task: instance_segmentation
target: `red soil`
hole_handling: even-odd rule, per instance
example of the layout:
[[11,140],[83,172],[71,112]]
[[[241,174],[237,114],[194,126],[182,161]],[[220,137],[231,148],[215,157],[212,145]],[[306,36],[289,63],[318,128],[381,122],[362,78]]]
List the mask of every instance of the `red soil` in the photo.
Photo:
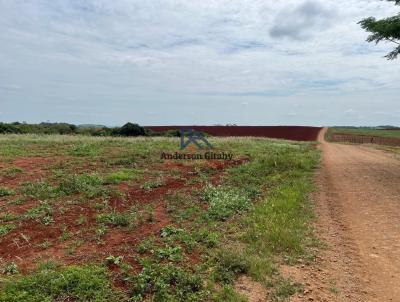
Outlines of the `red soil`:
[[[167,211],[164,199],[166,195],[179,191],[190,192],[194,189],[199,188],[199,184],[190,185],[186,182],[196,176],[197,172],[193,166],[167,161],[154,168],[164,170],[176,170],[180,172],[179,177],[166,179],[164,184],[159,187],[149,190],[142,189],[139,184],[121,186],[125,197],[113,197],[110,201],[110,206],[117,211],[124,212],[136,204],[140,210],[147,204],[151,205],[154,210],[154,221],[146,221],[132,229],[124,228],[110,227],[108,232],[102,239],[103,243],[99,244],[95,238],[95,231],[98,226],[96,222],[97,211],[93,208],[93,204],[102,200],[92,200],[88,202],[68,205],[67,200],[75,200],[75,196],[69,196],[58,201],[54,206],[53,222],[48,227],[37,221],[31,220],[22,220],[16,223],[16,228],[4,236],[0,238],[0,259],[7,262],[15,261],[22,272],[27,272],[33,269],[39,260],[53,259],[59,262],[67,264],[78,263],[86,263],[90,261],[103,262],[108,255],[124,256],[124,262],[129,263],[136,269],[140,268],[134,258],[136,254],[135,247],[145,238],[152,235],[158,235],[162,228],[173,223]],[[231,161],[207,161],[201,169],[211,169],[215,171],[210,178],[211,183],[218,183],[224,175],[223,171],[226,167],[241,164],[245,159]],[[27,204],[20,205],[12,205],[13,212],[21,214],[28,208]],[[71,239],[59,240],[63,232],[64,226],[71,235]],[[86,222],[80,225],[76,223],[81,214],[86,217]],[[24,165],[25,171],[32,171],[33,161],[30,165]],[[46,241],[52,245],[45,249],[39,245]],[[30,208],[39,202],[34,200],[28,202]],[[65,250],[72,247],[76,250],[68,255]],[[193,262],[197,261],[198,256],[193,255]],[[77,240],[81,241],[76,244]]]
[[146,126],[145,128],[158,132],[181,129],[181,128],[192,129],[198,131],[202,131],[214,136],[237,136],[241,137],[246,136],[263,137],[285,139],[299,141],[313,141],[317,140],[318,134],[322,127],[290,126]]

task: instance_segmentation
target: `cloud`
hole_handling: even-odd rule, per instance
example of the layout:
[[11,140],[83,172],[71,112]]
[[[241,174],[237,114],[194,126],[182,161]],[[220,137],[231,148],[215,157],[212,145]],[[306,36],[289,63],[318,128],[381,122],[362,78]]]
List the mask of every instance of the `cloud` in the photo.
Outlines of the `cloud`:
[[13,90],[18,90],[22,88],[18,85],[10,84],[0,84],[0,89]]
[[[332,119],[336,115],[343,116],[343,108],[354,108],[365,114],[369,109],[365,102],[377,107],[385,106],[390,111],[397,110],[400,78],[399,65],[382,59],[392,45],[370,45],[364,41],[367,35],[356,22],[367,16],[385,17],[395,14],[398,8],[388,1],[362,0],[287,0],[273,1],[211,0],[199,1],[169,0],[157,1],[123,0],[118,1],[100,0],[70,1],[64,0],[0,1],[0,104],[4,108],[3,120],[37,120],[55,119],[81,123],[94,122],[117,124],[132,120],[145,124],[188,122],[193,123],[245,122],[258,123],[286,123],[273,118],[285,118],[289,108],[296,108],[297,117],[288,118],[288,122],[303,121],[311,123],[310,114],[329,105],[329,111],[315,115],[317,119]],[[194,117],[189,116],[189,112],[201,112]],[[80,112],[93,114],[84,116]],[[147,112],[155,112],[151,117]]]
[[354,110],[353,108],[349,108],[345,110],[344,113],[347,114],[353,114],[357,113],[357,110]]
[[317,31],[320,31],[330,26],[331,22],[336,16],[336,11],[330,8],[318,1],[309,0],[304,2],[296,7],[292,8],[291,5],[294,3],[289,3],[287,7],[276,16],[274,23],[270,31],[270,35],[275,38],[280,38],[285,37],[298,40],[307,38]]

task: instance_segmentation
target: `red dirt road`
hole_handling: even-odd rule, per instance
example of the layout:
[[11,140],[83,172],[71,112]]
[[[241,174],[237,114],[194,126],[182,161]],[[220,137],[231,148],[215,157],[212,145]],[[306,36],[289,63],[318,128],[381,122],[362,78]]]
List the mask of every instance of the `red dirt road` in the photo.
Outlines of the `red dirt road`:
[[319,190],[315,197],[318,220],[316,228],[322,240],[328,244],[328,249],[322,249],[316,263],[310,266],[305,266],[289,268],[287,274],[298,281],[306,284],[305,294],[293,297],[293,301],[400,301],[400,160],[393,155],[367,146],[349,145],[324,142],[325,129],[320,132],[319,138],[323,152],[323,161],[317,180]]

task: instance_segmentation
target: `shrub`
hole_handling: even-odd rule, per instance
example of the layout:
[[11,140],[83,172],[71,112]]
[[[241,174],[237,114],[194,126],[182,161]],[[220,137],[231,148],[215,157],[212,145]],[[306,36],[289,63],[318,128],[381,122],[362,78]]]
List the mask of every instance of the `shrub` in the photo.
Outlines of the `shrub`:
[[116,130],[116,132],[118,135],[125,136],[143,136],[147,133],[145,133],[145,129],[137,124],[131,123],[128,122],[120,128]]
[[28,196],[39,199],[44,200],[55,197],[56,196],[56,192],[55,188],[45,181],[39,181],[37,182],[33,182],[25,183],[22,188],[22,192],[27,196]]
[[162,228],[160,232],[161,237],[165,238],[166,237],[171,237],[169,236],[180,234],[184,232],[184,230],[180,228],[176,228],[173,226],[167,226],[163,228]]
[[29,219],[33,219],[41,221],[43,224],[48,225],[53,221],[52,217],[53,211],[51,205],[45,202],[43,202],[38,206],[30,209],[26,212],[25,217],[25,218]]
[[92,143],[80,143],[76,145],[73,145],[69,153],[70,154],[76,156],[95,156],[99,154],[99,148],[98,144]]
[[162,178],[158,178],[155,180],[151,180],[144,183],[141,187],[142,189],[149,190],[162,186],[164,184],[164,180]]
[[0,225],[0,237],[5,235],[12,230],[15,229],[15,225],[11,224],[8,224],[4,225]]
[[204,301],[205,292],[203,286],[202,278],[198,275],[186,271],[181,268],[171,264],[160,264],[144,262],[142,272],[130,278],[132,285],[133,299],[136,301],[141,301],[148,294],[152,295],[152,301]]
[[250,266],[247,260],[243,254],[238,251],[225,250],[223,251],[219,251],[216,257],[216,261],[215,280],[222,283],[227,284],[233,283],[237,275],[247,273]]
[[9,195],[14,195],[15,193],[14,191],[8,188],[4,187],[0,187],[0,197],[11,196]]
[[93,197],[98,195],[102,193],[102,190],[99,189],[99,187],[103,182],[102,178],[96,174],[88,174],[76,175],[76,174],[71,176],[60,182],[58,189],[62,192],[68,195],[83,192],[89,197]]
[[203,197],[206,202],[208,202],[208,213],[211,218],[218,220],[225,220],[235,214],[245,210],[248,210],[251,206],[250,198],[248,196],[245,192],[232,188],[219,186],[219,187],[210,186],[210,185],[205,188]]
[[124,181],[128,181],[133,179],[137,175],[137,171],[133,170],[123,169],[125,170],[121,170],[114,172],[107,176],[106,181],[107,184],[117,184]]
[[245,296],[238,294],[232,286],[233,285],[225,285],[214,295],[213,300],[215,302],[247,302],[248,300]]
[[71,266],[63,269],[59,269],[44,267],[35,273],[5,282],[3,289],[0,293],[0,302],[27,302],[60,301],[94,301],[98,302],[119,301],[117,294],[111,288],[105,272],[103,268],[92,266],[76,267],[78,266]]
[[111,213],[107,213],[99,214],[96,216],[96,221],[99,223],[107,224],[115,226],[129,226],[132,220],[132,216],[128,213],[112,212]]
[[167,245],[163,248],[160,248],[155,250],[155,253],[157,257],[161,260],[162,259],[167,259],[173,261],[178,261],[182,259],[182,248],[179,246],[171,246]]
[[19,274],[18,273],[18,267],[16,263],[14,262],[9,262],[11,263],[6,263],[2,268],[1,270],[2,274],[9,275]]

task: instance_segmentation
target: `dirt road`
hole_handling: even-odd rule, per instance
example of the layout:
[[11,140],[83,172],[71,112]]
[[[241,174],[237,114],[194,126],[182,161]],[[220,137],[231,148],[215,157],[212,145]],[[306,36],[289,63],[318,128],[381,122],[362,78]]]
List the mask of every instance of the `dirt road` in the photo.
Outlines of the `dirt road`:
[[323,154],[322,165],[317,180],[319,189],[315,199],[318,218],[316,228],[322,240],[328,244],[328,248],[322,250],[316,264],[289,270],[288,275],[306,285],[305,293],[294,297],[292,301],[400,301],[400,161],[390,154],[366,146],[348,145],[328,143],[323,140],[325,130],[322,130],[319,137]]

